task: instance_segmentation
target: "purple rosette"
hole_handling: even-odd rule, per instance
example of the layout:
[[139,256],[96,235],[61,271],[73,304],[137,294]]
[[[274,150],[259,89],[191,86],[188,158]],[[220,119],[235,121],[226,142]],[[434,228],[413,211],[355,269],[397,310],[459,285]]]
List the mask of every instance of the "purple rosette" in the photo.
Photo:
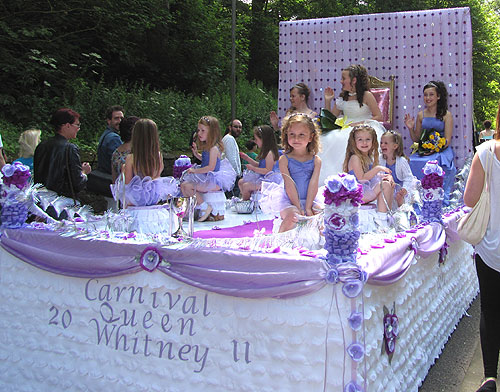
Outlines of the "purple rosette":
[[363,315],[361,312],[357,312],[353,311],[348,319],[348,323],[351,329],[355,331],[357,331],[361,329],[363,321]]
[[147,271],[151,272],[155,270],[162,260],[162,257],[158,250],[154,247],[146,247],[141,254],[139,261],[142,268]]
[[363,388],[357,384],[354,380],[353,380],[346,384],[343,390],[343,392],[364,392]]
[[20,190],[24,189],[28,185],[30,177],[30,172],[28,167],[19,162],[15,162],[12,164],[8,164],[4,165],[1,171],[3,176],[2,178],[3,182],[6,186],[14,185],[16,187]]
[[360,362],[363,359],[364,355],[364,347],[361,343],[354,342],[348,346],[346,350],[351,359],[356,362]]

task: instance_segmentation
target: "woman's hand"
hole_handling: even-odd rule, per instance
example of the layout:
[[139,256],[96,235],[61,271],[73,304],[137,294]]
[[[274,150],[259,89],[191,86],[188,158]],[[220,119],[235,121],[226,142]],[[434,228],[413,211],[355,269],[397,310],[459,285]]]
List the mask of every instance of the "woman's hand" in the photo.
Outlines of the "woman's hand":
[[330,100],[330,101],[334,99],[335,98],[335,94],[332,88],[331,87],[327,87],[326,89],[325,87],[324,96],[325,100]]
[[279,130],[279,119],[277,114],[275,111],[271,111],[270,114],[270,122],[274,130]]
[[404,121],[405,124],[407,128],[411,131],[414,129],[415,125],[415,119],[408,114],[405,114]]
[[86,175],[90,173],[92,170],[92,169],[89,163],[88,162],[84,162],[83,164],[82,162],[82,173]]

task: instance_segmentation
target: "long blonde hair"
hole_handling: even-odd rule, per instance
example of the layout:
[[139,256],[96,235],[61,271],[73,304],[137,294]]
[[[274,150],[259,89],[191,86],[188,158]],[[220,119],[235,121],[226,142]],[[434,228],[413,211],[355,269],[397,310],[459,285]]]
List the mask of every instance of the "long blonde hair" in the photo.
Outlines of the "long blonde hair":
[[134,174],[139,174],[143,176],[149,176],[153,178],[157,177],[160,173],[161,163],[160,145],[157,125],[153,120],[147,119],[139,119],[134,125],[132,133],[131,146],[131,152],[133,155],[133,168]]
[[33,157],[36,148],[40,141],[41,130],[37,129],[30,129],[21,133],[19,140],[19,153],[20,157],[27,158]]
[[[349,161],[352,156],[355,155],[359,158],[362,164],[363,170],[365,172],[369,171],[369,166],[371,163],[374,167],[379,164],[379,155],[378,153],[379,145],[376,132],[372,126],[366,125],[358,125],[353,128],[350,133],[347,144],[345,158],[343,166],[343,172],[349,172],[348,165]],[[372,146],[367,155],[362,154],[356,146],[356,142],[355,138],[357,131],[364,131],[369,132],[372,137]]]

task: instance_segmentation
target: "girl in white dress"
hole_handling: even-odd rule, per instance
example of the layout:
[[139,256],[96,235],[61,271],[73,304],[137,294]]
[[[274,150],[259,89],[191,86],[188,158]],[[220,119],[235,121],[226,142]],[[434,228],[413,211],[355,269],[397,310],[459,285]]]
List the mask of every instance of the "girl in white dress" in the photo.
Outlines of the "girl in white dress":
[[335,97],[334,90],[330,87],[325,88],[325,108],[331,111],[337,117],[344,117],[345,128],[333,130],[321,136],[322,151],[319,155],[322,161],[322,166],[319,185],[322,185],[327,176],[341,172],[349,135],[354,126],[364,123],[374,128],[379,140],[385,129],[379,121],[382,121],[382,115],[374,96],[369,90],[369,83],[367,69],[361,65],[352,65],[342,70],[341,82],[342,90],[339,97],[335,101],[332,108],[331,104]]

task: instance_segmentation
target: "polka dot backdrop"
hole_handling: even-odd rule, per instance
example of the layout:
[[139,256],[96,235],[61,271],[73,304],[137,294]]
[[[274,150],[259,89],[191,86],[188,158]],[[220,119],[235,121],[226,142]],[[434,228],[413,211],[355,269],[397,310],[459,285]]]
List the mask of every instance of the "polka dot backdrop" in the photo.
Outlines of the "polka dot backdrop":
[[454,120],[452,145],[455,153],[456,164],[461,167],[465,159],[472,151],[472,38],[469,8],[450,9],[363,15],[285,22],[280,23],[279,83],[278,106],[279,114],[282,118],[290,105],[289,90],[298,82],[304,82],[312,89],[308,105],[318,113],[324,103],[323,92],[325,87],[332,86],[337,97],[340,92],[341,70],[351,64],[363,64],[367,69],[369,74],[383,80],[388,80],[391,74],[395,76],[394,128],[403,134],[406,154],[412,142],[404,122],[404,114],[408,113],[415,117],[418,112],[424,109],[422,88],[429,80],[440,80],[444,82],[449,94],[449,109]]

